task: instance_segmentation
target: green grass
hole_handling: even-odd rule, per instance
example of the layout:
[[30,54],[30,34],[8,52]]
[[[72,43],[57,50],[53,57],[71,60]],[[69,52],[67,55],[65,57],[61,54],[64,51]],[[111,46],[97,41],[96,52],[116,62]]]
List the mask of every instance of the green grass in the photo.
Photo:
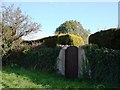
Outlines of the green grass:
[[97,84],[86,81],[78,80],[79,79],[75,80],[66,79],[65,77],[58,74],[54,72],[46,72],[36,71],[30,70],[26,70],[22,68],[14,67],[5,67],[4,69],[3,67],[2,73],[0,70],[0,77],[2,77],[2,80],[0,80],[1,86],[0,84],[0,88],[90,88],[105,87],[110,87],[107,85],[101,84]]

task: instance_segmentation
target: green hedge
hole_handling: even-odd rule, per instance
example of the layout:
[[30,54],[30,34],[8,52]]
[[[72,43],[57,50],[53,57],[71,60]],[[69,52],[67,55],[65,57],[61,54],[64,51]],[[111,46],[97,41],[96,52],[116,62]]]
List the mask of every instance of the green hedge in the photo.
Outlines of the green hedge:
[[90,70],[90,77],[88,74],[87,76],[89,76],[88,79],[89,77],[92,81],[97,82],[107,83],[116,84],[120,84],[120,52],[119,50],[115,50],[106,48],[100,48],[96,45],[86,45],[84,46],[86,57],[88,58],[85,60],[88,60],[89,64],[86,65],[90,68],[87,70]]
[[89,39],[89,43],[94,44],[96,44],[102,47],[105,47],[115,49],[120,50],[120,28],[111,28],[113,29],[109,29],[104,31],[97,32],[91,35],[90,35]]
[[44,38],[43,41],[43,45],[47,47],[53,47],[57,46],[57,36],[49,36],[51,37]]
[[51,71],[56,70],[56,66],[57,58],[59,54],[59,52],[61,48],[62,47],[47,48],[42,48],[36,47],[34,48],[26,49],[23,51],[15,51],[10,54],[6,59],[6,62],[4,62],[8,65],[18,65],[18,66],[30,69],[40,70],[43,71]]
[[84,45],[84,43],[83,39],[79,36],[78,36],[71,34],[60,34],[46,38],[43,39],[43,44],[48,47],[54,47],[58,45],[70,45],[79,46]]

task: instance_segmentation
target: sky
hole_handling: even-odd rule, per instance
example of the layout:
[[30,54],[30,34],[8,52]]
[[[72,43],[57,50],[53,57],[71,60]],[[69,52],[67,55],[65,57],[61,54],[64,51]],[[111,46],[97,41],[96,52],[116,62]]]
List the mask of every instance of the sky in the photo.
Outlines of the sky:
[[38,23],[41,24],[42,27],[41,28],[42,31],[37,33],[38,34],[33,35],[29,35],[29,36],[23,38],[25,39],[36,39],[52,35],[54,35],[56,28],[60,26],[60,24],[64,23],[65,21],[72,20],[76,20],[82,24],[83,28],[88,29],[92,32],[90,33],[94,33],[96,32],[104,29],[113,28],[118,26],[118,2],[6,2],[1,3],[4,5],[8,5],[13,4],[17,7],[20,7],[24,13],[25,13],[31,17],[33,21]]
[[120,0],[118,3],[118,25],[120,28]]

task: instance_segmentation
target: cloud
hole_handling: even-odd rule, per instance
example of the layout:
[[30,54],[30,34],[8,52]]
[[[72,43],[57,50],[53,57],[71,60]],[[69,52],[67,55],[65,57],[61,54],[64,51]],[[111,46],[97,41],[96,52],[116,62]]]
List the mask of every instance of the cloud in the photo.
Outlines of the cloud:
[[44,32],[40,31],[36,33],[32,33],[26,36],[23,36],[22,39],[25,40],[35,40],[46,37],[51,36],[53,36],[53,34],[50,34],[46,32]]

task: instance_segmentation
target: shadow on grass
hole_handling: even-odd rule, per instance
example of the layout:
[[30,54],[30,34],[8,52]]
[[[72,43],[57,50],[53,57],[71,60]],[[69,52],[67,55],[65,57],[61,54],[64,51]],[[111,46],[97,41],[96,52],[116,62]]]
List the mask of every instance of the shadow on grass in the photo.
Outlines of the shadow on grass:
[[58,74],[54,72],[42,72],[30,70],[26,70],[22,68],[16,67],[4,67],[3,69],[3,73],[4,72],[8,74],[14,73],[16,75],[26,77],[30,79],[33,83],[37,85],[41,85],[47,87],[45,86],[50,86],[47,88],[51,87],[49,88],[95,88],[96,85],[92,83],[87,81],[88,82],[77,80],[66,79],[65,77]]

